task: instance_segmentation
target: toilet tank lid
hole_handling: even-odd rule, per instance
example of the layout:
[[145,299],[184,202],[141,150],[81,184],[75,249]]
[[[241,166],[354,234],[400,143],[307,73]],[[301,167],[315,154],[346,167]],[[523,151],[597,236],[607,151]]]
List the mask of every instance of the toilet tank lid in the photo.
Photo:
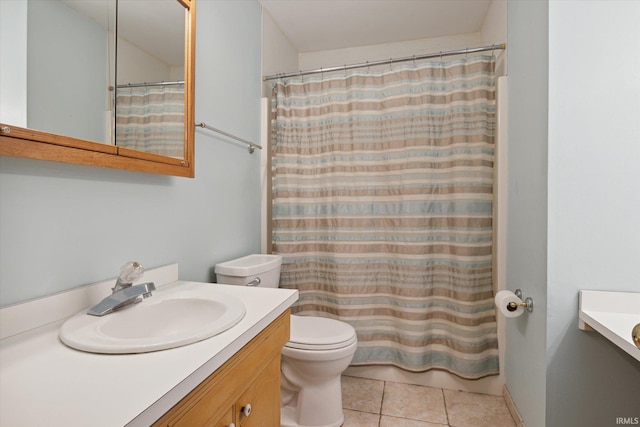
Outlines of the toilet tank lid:
[[253,254],[244,257],[224,262],[216,265],[215,269],[215,273],[230,276],[238,276],[242,277],[246,276],[250,276],[263,273],[274,269],[280,266],[282,262],[282,258],[281,255],[269,254]]

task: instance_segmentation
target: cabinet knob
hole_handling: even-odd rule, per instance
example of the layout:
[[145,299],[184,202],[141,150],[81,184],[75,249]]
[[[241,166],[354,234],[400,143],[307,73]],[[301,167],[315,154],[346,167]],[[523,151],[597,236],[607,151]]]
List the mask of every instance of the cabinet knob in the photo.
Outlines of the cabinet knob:
[[250,416],[252,409],[251,404],[247,404],[241,408],[241,413],[246,417]]
[[236,427],[235,424],[236,423],[231,423],[231,425],[230,423],[228,427]]

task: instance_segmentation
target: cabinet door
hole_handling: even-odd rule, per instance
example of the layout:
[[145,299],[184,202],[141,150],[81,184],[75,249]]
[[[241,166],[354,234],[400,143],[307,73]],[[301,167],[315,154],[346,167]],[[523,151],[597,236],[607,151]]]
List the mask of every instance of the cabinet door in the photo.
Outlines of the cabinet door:
[[280,357],[276,357],[269,360],[267,365],[258,377],[237,401],[235,406],[236,414],[236,423],[237,427],[269,427],[280,426]]
[[[200,402],[200,404],[196,406],[181,417],[172,422],[165,424],[169,427],[198,427],[202,426],[211,427],[233,427],[233,419],[234,411],[232,407],[225,411],[217,411],[214,413],[205,402]],[[222,412],[223,416],[218,418]]]
[[233,426],[233,410],[228,410],[222,418],[213,424],[212,427],[229,427]]
[[[236,427],[244,426],[248,427],[252,426],[275,427],[280,426],[280,353],[290,334],[290,313],[288,309],[261,332],[157,421],[152,426],[157,427],[228,427],[234,422]],[[240,415],[243,407],[248,415]],[[251,405],[250,412],[247,405]]]

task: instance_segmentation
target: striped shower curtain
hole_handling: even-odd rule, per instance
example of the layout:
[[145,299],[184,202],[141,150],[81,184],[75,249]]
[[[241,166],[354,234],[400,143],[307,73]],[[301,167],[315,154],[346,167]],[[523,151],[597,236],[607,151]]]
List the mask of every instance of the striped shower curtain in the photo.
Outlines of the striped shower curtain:
[[392,365],[415,373],[439,368],[464,378],[474,379],[498,373],[498,355],[492,279],[492,200],[495,117],[495,81],[493,57],[482,56],[398,67],[393,70],[344,73],[279,81],[274,88],[272,135],[273,199],[273,251],[283,256],[281,287],[299,289],[300,298],[293,311],[298,314],[319,315],[343,320],[356,327],[359,343],[352,365]]
[[116,145],[146,152],[183,159],[184,157],[184,84],[174,84],[162,86],[148,86],[124,88],[118,88],[116,95]]

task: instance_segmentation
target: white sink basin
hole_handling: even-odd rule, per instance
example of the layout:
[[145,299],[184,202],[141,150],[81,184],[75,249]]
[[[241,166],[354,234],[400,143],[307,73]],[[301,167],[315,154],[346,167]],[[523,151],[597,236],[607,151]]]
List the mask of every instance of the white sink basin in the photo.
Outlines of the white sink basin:
[[244,303],[238,298],[219,292],[214,285],[204,285],[196,290],[182,290],[177,287],[163,293],[162,288],[154,292],[152,297],[148,298],[137,304],[101,317],[88,315],[85,310],[68,319],[61,327],[59,337],[67,346],[87,352],[115,354],[130,353],[141,353],[174,348],[194,343],[226,331],[238,323],[246,313]]

